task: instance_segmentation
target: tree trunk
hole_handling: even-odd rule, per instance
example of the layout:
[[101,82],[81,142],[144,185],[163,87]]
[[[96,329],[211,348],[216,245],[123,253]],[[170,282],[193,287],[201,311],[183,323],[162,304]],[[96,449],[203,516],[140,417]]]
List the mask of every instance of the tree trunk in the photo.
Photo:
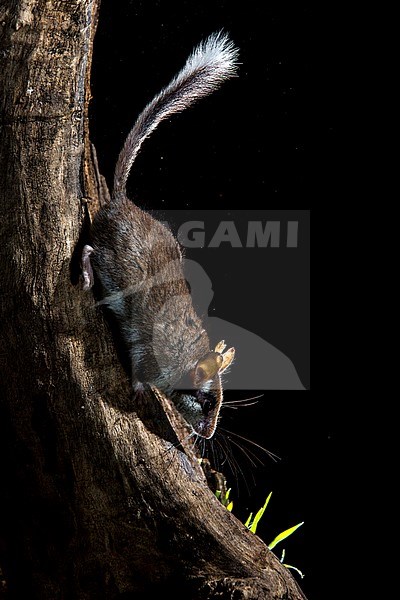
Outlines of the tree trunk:
[[304,597],[293,578],[266,546],[219,503],[207,486],[200,465],[187,443],[177,450],[176,443],[185,428],[174,410],[161,395],[132,399],[128,378],[118,359],[110,330],[91,294],[84,294],[78,285],[79,255],[88,228],[87,205],[92,213],[107,195],[103,180],[96,173],[88,136],[89,70],[98,10],[98,0],[0,0],[1,99],[0,196],[1,222],[0,270],[1,289],[0,340],[0,402],[1,470],[0,559],[10,598],[51,599],[141,598],[153,591],[172,591],[177,598],[236,598],[299,599]]

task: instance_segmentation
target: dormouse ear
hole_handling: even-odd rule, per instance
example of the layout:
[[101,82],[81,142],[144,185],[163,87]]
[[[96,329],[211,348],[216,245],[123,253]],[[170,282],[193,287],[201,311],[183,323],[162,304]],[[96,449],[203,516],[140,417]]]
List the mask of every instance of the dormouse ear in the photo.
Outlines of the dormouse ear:
[[215,352],[221,354],[223,353],[226,347],[226,344],[224,340],[220,342],[219,342],[215,348]]
[[222,360],[222,365],[219,372],[221,374],[227,370],[232,363],[235,357],[235,348],[232,347],[223,354],[222,356],[223,362]]
[[203,358],[197,363],[194,374],[194,384],[197,386],[204,382],[212,380],[218,373],[223,365],[223,357],[221,354],[214,352],[210,352]]

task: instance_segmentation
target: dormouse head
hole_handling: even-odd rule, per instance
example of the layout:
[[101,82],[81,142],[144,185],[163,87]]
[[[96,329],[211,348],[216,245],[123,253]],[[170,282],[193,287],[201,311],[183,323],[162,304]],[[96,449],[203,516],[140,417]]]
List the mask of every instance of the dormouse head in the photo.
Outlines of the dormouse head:
[[182,415],[198,435],[209,440],[214,435],[217,425],[223,398],[223,389],[221,376],[233,362],[235,355],[235,349],[231,348],[225,352],[226,345],[223,340],[216,346],[215,350],[208,353],[199,360],[189,375],[190,383],[190,390],[183,392],[177,391],[172,395],[172,399]]

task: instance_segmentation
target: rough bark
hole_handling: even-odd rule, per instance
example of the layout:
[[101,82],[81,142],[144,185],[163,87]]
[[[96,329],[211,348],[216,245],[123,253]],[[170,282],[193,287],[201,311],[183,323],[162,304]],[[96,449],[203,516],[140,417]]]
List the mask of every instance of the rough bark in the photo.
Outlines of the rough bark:
[[9,597],[47,599],[139,598],[152,591],[172,590],[177,598],[236,598],[299,599],[304,597],[292,577],[267,548],[215,499],[190,448],[169,450],[182,428],[178,417],[162,396],[133,399],[108,326],[91,294],[84,294],[78,284],[78,257],[87,229],[87,202],[93,211],[105,193],[104,183],[96,174],[88,137],[89,68],[98,8],[98,0],[0,0],[1,102],[0,185],[0,290],[0,388],[1,484],[0,551]]

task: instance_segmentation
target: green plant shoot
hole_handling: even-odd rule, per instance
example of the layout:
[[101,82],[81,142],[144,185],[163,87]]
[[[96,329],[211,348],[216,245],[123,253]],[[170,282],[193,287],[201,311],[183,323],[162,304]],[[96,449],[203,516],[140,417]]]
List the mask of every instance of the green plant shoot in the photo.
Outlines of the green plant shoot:
[[279,534],[268,546],[270,550],[273,550],[278,544],[292,535],[298,529],[305,524],[303,522]]

